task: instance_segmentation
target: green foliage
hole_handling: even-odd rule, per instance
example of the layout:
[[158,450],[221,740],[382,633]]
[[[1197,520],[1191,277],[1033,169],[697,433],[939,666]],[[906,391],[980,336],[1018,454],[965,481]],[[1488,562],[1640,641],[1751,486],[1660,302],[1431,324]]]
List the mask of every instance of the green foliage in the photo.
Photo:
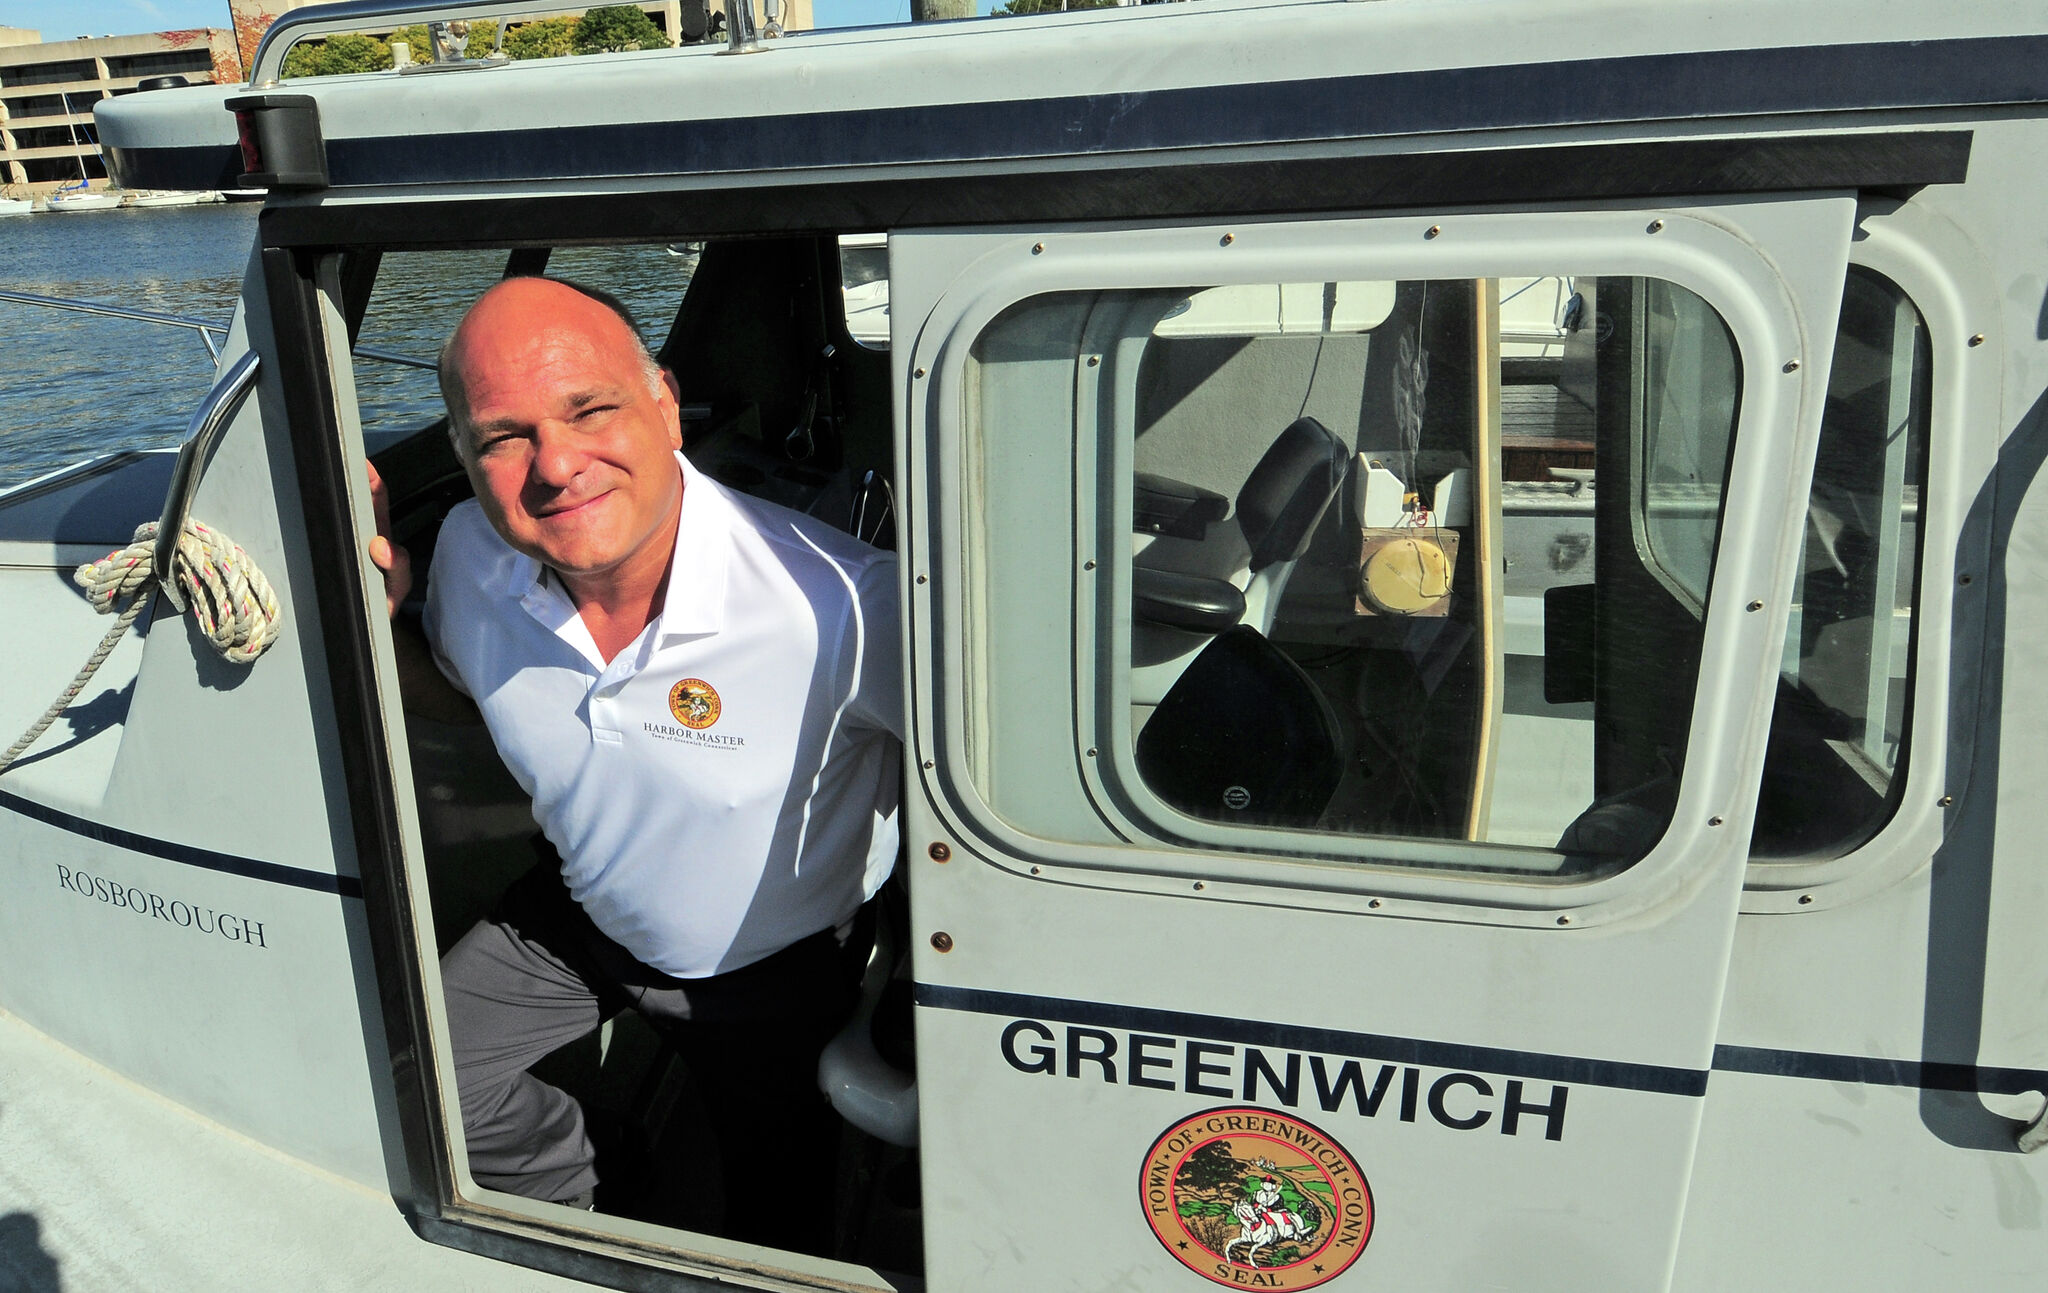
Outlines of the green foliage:
[[1178,1170],[1177,1183],[1181,1188],[1202,1192],[1209,1192],[1225,1186],[1240,1187],[1245,1173],[1245,1165],[1232,1155],[1229,1141],[1217,1140],[1200,1146],[1183,1161]]
[[1222,1216],[1230,1214],[1230,1208],[1219,1202],[1189,1198],[1182,1198],[1178,1204],[1178,1212],[1182,1217]]
[[508,30],[504,49],[512,59],[521,60],[567,56],[573,52],[578,20],[573,16],[559,16],[523,23]]
[[992,12],[997,15],[1028,15],[1041,13],[1117,7],[1118,0],[1009,0]]
[[[468,59],[483,59],[492,52],[496,37],[496,24],[487,20],[471,20],[464,46],[464,57]],[[409,45],[413,63],[425,63],[434,61],[427,29],[422,23],[395,30],[387,38],[388,42],[404,41]]]
[[388,70],[394,65],[390,48],[384,41],[358,34],[339,34],[318,42],[301,42],[288,52],[283,67],[284,77],[325,76]]
[[658,49],[667,47],[668,41],[643,11],[634,5],[611,5],[589,9],[577,23],[572,42],[573,53],[583,54],[642,49]]

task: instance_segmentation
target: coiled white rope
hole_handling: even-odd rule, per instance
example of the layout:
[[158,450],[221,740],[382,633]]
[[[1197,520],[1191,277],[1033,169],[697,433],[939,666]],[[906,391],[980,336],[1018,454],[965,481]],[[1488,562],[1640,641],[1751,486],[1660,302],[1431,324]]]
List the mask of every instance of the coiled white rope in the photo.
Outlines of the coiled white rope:
[[[261,655],[279,634],[279,606],[269,582],[244,551],[227,536],[197,520],[187,520],[181,533],[173,562],[173,575],[186,591],[188,608],[219,654],[232,663],[248,665]],[[73,577],[97,612],[113,613],[124,598],[130,599],[91,657],[34,725],[0,757],[0,772],[4,772],[78,696],[146,606],[156,588],[153,564],[158,522],[139,525],[129,546],[76,569]]]

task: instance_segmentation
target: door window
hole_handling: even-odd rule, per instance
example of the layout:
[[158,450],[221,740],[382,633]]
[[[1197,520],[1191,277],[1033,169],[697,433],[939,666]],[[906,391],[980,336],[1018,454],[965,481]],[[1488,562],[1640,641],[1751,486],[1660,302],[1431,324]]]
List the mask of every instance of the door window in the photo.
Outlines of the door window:
[[[1462,840],[1497,844],[1489,869],[1582,873],[1625,865],[1661,837],[1677,796],[1741,379],[1735,338],[1706,300],[1676,283],[1624,275],[1508,279],[1510,293],[1558,302],[1544,327],[1503,326],[1502,279],[1286,283],[1036,296],[1007,309],[978,336],[968,367],[970,445],[988,481],[977,591],[993,603],[1026,587],[1038,559],[985,538],[1048,504],[1043,450],[1080,426],[1084,506],[1096,510],[1106,560],[1081,596],[1093,599],[1096,745],[1081,752],[1101,809],[1118,831],[1229,851],[1371,857],[1375,838]],[[971,745],[990,804],[1025,831],[1063,833],[1045,772],[1010,754],[1001,726],[1015,710],[991,695],[989,725]],[[993,604],[980,616],[989,672],[1017,678],[1039,629]]]
[[1847,277],[1766,764],[1752,848],[1756,856],[1770,858],[1840,854],[1867,839],[1892,815],[1903,780],[1922,492],[1929,407],[1929,342],[1920,314],[1897,286],[1870,270],[1852,266]]

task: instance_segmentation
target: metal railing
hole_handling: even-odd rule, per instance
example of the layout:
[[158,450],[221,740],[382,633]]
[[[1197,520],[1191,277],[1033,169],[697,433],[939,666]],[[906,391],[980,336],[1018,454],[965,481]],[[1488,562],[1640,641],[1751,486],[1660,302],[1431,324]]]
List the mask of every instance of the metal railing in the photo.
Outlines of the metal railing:
[[[228,330],[226,326],[186,316],[130,309],[92,302],[6,290],[0,290],[0,301],[32,305],[105,317],[121,318],[165,326],[184,328],[197,332],[212,361],[217,365],[221,354],[218,337],[224,338]],[[434,369],[437,363],[371,347],[357,346],[352,351],[354,356],[413,368]]]

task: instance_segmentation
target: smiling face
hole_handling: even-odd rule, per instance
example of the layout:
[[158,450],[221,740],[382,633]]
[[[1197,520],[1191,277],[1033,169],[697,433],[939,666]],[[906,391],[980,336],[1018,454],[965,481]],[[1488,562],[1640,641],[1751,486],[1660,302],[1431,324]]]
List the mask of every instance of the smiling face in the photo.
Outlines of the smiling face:
[[557,282],[529,278],[506,280],[484,295],[465,317],[449,346],[449,366],[460,391],[450,410],[465,438],[467,470],[486,514],[507,544],[555,569],[576,597],[651,591],[665,579],[684,487],[673,454],[681,442],[677,397],[667,373],[651,381],[644,353],[626,324],[605,305]]

